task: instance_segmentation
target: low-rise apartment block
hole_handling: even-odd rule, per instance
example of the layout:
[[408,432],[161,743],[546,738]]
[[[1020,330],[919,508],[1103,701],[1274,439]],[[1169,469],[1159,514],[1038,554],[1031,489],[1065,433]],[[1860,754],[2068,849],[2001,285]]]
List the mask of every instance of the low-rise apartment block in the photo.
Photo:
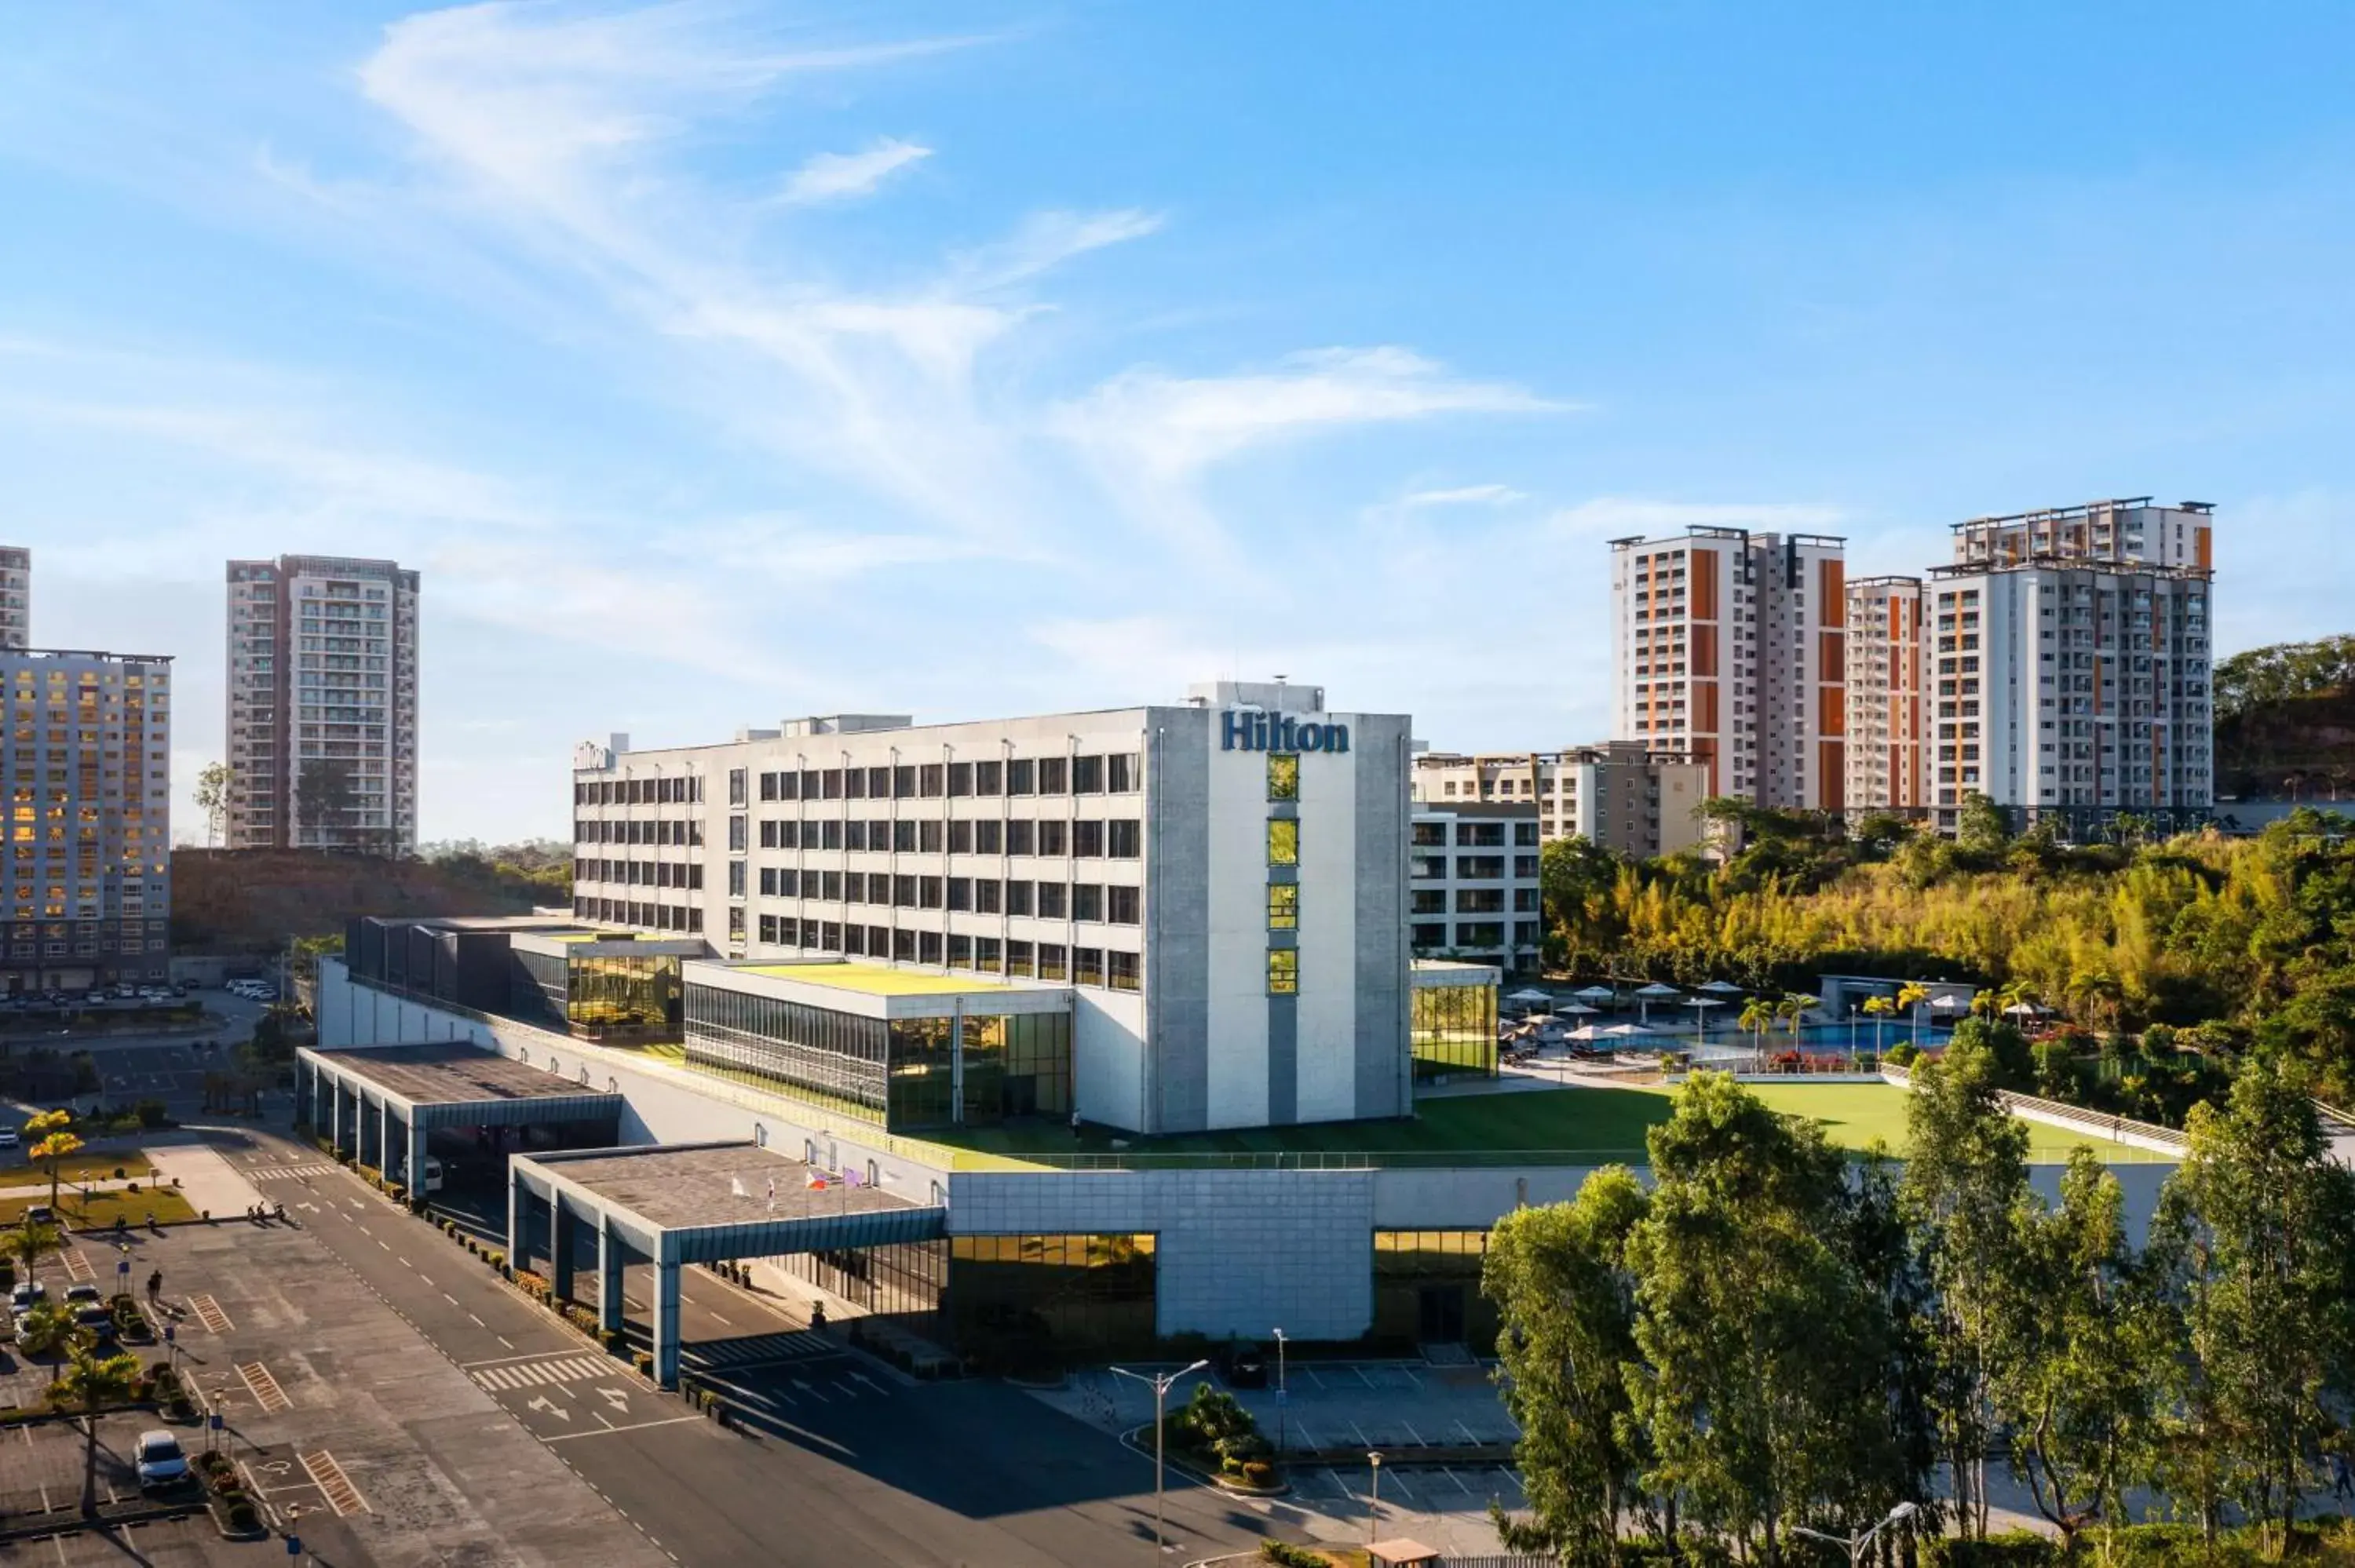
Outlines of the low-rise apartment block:
[[1537,969],[1543,936],[1540,875],[1539,812],[1534,803],[1417,802],[1413,808],[1410,867],[1411,938],[1415,956],[1487,963],[1509,973]]
[[1545,752],[1464,754],[1424,751],[1414,758],[1414,789],[1417,801],[1440,807],[1461,802],[1527,802],[1535,805],[1540,842],[1576,836],[1633,858],[1647,858],[1695,849],[1709,836],[1698,810],[1708,794],[1708,768],[1692,758],[1626,741]]

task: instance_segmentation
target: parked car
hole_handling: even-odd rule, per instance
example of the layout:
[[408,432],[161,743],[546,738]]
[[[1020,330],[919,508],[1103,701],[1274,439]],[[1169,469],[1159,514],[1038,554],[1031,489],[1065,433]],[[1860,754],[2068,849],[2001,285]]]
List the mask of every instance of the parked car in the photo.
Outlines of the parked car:
[[69,1285],[63,1298],[69,1304],[98,1304],[103,1301],[102,1293],[95,1283],[85,1282]]
[[1231,1387],[1256,1389],[1267,1387],[1268,1363],[1262,1347],[1251,1341],[1236,1341],[1228,1345],[1220,1355],[1220,1368],[1223,1378]]
[[11,1317],[19,1317],[47,1298],[46,1287],[37,1283],[20,1283],[12,1289],[10,1302]]
[[23,1217],[23,1223],[28,1224],[55,1224],[56,1215],[51,1206],[44,1203],[29,1205]]
[[15,1150],[20,1148],[21,1140],[19,1133],[15,1128],[0,1128],[0,1150]]
[[87,1331],[101,1344],[112,1341],[117,1337],[118,1328],[112,1309],[102,1302],[85,1304],[73,1313],[76,1327]]
[[152,1429],[140,1434],[135,1446],[135,1467],[138,1481],[143,1490],[168,1489],[186,1481],[190,1475],[188,1463],[175,1435],[164,1429]]

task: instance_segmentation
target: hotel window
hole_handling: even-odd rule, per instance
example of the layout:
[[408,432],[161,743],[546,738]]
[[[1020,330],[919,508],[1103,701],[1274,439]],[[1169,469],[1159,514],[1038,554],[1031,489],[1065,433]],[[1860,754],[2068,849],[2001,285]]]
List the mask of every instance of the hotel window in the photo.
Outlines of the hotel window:
[[729,776],[729,804],[733,807],[746,804],[747,769],[742,768],[732,768]]
[[1033,974],[1033,949],[1030,942],[1020,940],[1008,940],[1006,945],[1006,974],[1010,977],[1028,978]]
[[1000,914],[1003,884],[995,878],[982,878],[974,883],[974,912],[981,914]]
[[970,763],[953,763],[948,766],[947,781],[947,794],[952,797],[965,797],[973,794],[973,782],[974,766]]
[[900,907],[914,907],[916,904],[917,889],[917,879],[912,874],[894,876],[893,880],[891,903]]
[[1267,839],[1269,863],[1273,865],[1296,865],[1298,862],[1299,840],[1299,824],[1295,820],[1277,819],[1269,821]]
[[1072,824],[1072,854],[1079,858],[1103,858],[1104,852],[1104,823],[1100,821],[1080,821]]
[[889,799],[892,792],[893,769],[887,767],[871,767],[867,769],[867,789],[869,798],[879,800]]
[[741,814],[730,815],[729,821],[728,847],[731,853],[742,853],[747,847],[747,818]]
[[1037,916],[1041,918],[1060,920],[1067,916],[1067,885],[1061,883],[1042,881],[1036,885]]
[[1271,995],[1296,993],[1298,979],[1298,954],[1295,948],[1270,949],[1267,955],[1267,991]]
[[858,768],[851,768],[846,770],[844,795],[846,799],[864,799],[866,792],[866,770]]
[[1037,772],[1038,793],[1043,795],[1062,795],[1068,793],[1068,759],[1061,758],[1038,758]]
[[1042,821],[1038,824],[1039,853],[1041,857],[1059,857],[1066,854],[1069,850],[1067,822],[1055,821]]
[[1060,981],[1066,980],[1066,948],[1061,944],[1042,943],[1038,946],[1037,978],[1042,980]]
[[728,895],[732,897],[741,897],[745,895],[747,876],[745,861],[741,860],[730,860],[728,863]]
[[1029,916],[1032,912],[1032,884],[1028,881],[1017,880],[1005,883],[1005,913],[1011,916]]
[[846,823],[844,829],[844,846],[846,850],[857,852],[867,849],[867,824],[862,821],[852,821]]
[[1268,760],[1268,798],[1272,800],[1293,800],[1298,798],[1300,759],[1295,754],[1270,754]]
[[970,967],[972,962],[972,938],[964,935],[951,934],[947,938],[947,963],[950,967],[964,968]]
[[1076,921],[1100,922],[1103,919],[1103,889],[1102,885],[1078,884],[1071,886],[1071,918]]
[[1103,758],[1100,756],[1081,756],[1071,759],[1071,793],[1076,794],[1091,794],[1103,792]]
[[1298,922],[1298,885],[1295,884],[1269,884],[1267,890],[1267,924],[1272,928],[1284,929],[1296,928]]
[[1113,885],[1107,888],[1107,914],[1110,923],[1130,925],[1140,924],[1140,889],[1131,885]]
[[1103,982],[1103,950],[1091,948],[1074,948],[1072,954],[1072,980],[1075,984],[1101,987]]
[[845,953],[855,956],[863,956],[865,952],[865,927],[852,923],[845,927]]
[[1035,793],[1035,768],[1032,759],[1014,759],[1006,763],[1006,794],[1026,796]]
[[972,907],[972,885],[970,879],[962,877],[952,877],[947,879],[947,907],[953,911],[969,911]]
[[919,795],[925,798],[937,798],[943,794],[945,768],[942,764],[921,765],[918,770]]
[[1035,853],[1035,823],[1028,820],[1016,820],[1004,823],[1007,854],[1028,856]]
[[764,944],[777,944],[780,940],[778,933],[778,919],[775,916],[763,914],[758,917],[759,940]]
[[943,851],[944,824],[938,820],[921,821],[918,825],[918,846],[921,852],[928,853],[937,853]]
[[1113,819],[1107,823],[1109,853],[1112,858],[1135,859],[1141,853],[1141,822],[1135,819]]
[[866,878],[866,902],[879,906],[890,906],[892,901],[892,877],[883,874],[869,874]]
[[982,796],[998,796],[1004,792],[1004,779],[1005,765],[1001,762],[991,761],[975,764],[974,793]]
[[948,824],[948,851],[952,853],[971,853],[974,848],[973,822],[965,821],[955,821]]
[[778,896],[792,897],[799,895],[798,873],[792,869],[780,869],[776,874]]
[[984,937],[975,939],[975,968],[985,972],[999,972],[1001,966],[1001,943],[998,938]]
[[823,950],[836,952],[841,951],[841,926],[835,922],[823,922],[820,927],[820,941],[818,945]]
[[1136,791],[1139,787],[1139,759],[1136,753],[1111,754],[1108,759],[1108,790],[1114,793],[1128,793]]
[[892,793],[899,798],[911,798],[916,794],[917,769],[913,765],[894,766],[891,771],[892,780]]
[[814,800],[821,798],[820,776],[815,770],[802,770],[799,774],[798,798],[806,800]]
[[909,930],[894,929],[891,935],[891,952],[895,959],[903,961],[914,961],[917,954],[916,933]]
[[837,850],[842,848],[842,823],[837,820],[827,820],[818,824],[820,831],[820,842],[818,846],[827,850]]
[[916,822],[911,820],[900,820],[892,824],[892,849],[900,852],[914,852],[917,843]]
[[919,934],[919,961],[928,964],[939,964],[942,960],[942,938],[940,933],[927,931]]
[[745,934],[745,910],[740,906],[730,906],[728,936],[732,939],[741,940]]
[[874,852],[880,853],[889,848],[891,832],[891,822],[882,820],[870,820],[868,828],[868,847]]
[[1114,990],[1134,991],[1140,989],[1139,954],[1112,949],[1107,955],[1109,986]]
[[943,906],[943,879],[935,876],[922,876],[918,879],[919,908],[936,909]]
[[820,874],[821,898],[829,901],[841,901],[841,874],[835,871],[826,871]]
[[822,799],[836,800],[841,798],[843,786],[843,771],[840,768],[823,770],[820,776]]
[[974,831],[974,849],[981,854],[995,855],[1002,853],[1004,823],[996,821],[982,821],[972,824]]
[[759,799],[765,803],[778,800],[778,775],[773,772],[762,772],[759,777]]

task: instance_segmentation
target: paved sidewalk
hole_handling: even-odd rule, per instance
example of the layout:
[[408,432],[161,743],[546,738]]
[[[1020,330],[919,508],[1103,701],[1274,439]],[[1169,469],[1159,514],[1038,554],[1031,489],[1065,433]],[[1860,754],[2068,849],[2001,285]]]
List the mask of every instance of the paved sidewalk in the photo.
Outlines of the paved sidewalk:
[[186,1141],[147,1146],[143,1150],[165,1186],[178,1179],[184,1198],[197,1211],[226,1217],[241,1213],[262,1199],[261,1194],[219,1150],[201,1142]]

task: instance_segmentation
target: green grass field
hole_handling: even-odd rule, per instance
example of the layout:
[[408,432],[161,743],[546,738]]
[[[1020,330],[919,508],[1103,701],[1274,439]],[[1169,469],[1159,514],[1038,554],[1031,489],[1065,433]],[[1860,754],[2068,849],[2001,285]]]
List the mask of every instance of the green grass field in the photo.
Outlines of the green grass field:
[[[1316,1154],[1401,1156],[1417,1164],[1437,1164],[1450,1155],[1486,1163],[1640,1163],[1646,1159],[1645,1132],[1669,1116],[1672,1087],[1573,1088],[1425,1099],[1414,1121],[1359,1123],[1131,1139],[1115,1151],[1112,1136],[1092,1128],[1077,1138],[1053,1126],[981,1128],[953,1136],[932,1135],[930,1141],[961,1151],[963,1168],[1020,1165],[1027,1156],[1114,1155],[1136,1161],[1183,1164],[1206,1156]],[[1888,1085],[1794,1082],[1748,1085],[1772,1109],[1820,1120],[1834,1145],[1860,1153],[1879,1141],[1898,1155],[1904,1151],[1906,1091]],[[2112,1160],[2140,1160],[2153,1157],[2030,1122],[2030,1159],[2058,1164],[2082,1143]]]

